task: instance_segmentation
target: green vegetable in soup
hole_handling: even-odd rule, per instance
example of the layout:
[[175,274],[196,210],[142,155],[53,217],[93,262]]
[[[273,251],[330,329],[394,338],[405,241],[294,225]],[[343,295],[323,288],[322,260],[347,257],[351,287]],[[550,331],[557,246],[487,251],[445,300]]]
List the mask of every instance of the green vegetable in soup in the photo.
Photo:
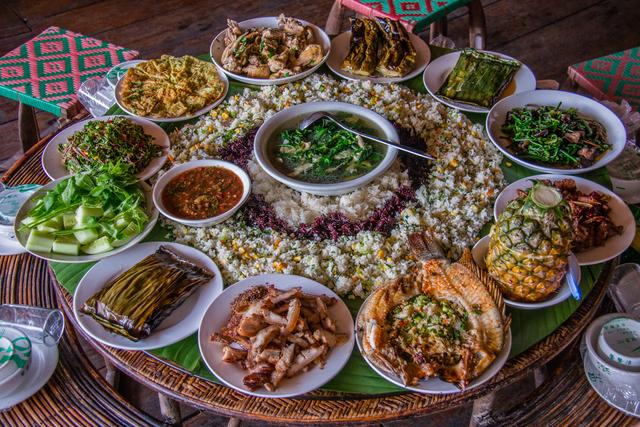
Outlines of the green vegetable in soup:
[[307,182],[318,183],[340,182],[356,178],[369,172],[379,164],[384,156],[381,148],[352,133],[345,130],[328,120],[321,120],[306,130],[294,129],[282,130],[278,141],[273,150],[276,166],[287,175]]

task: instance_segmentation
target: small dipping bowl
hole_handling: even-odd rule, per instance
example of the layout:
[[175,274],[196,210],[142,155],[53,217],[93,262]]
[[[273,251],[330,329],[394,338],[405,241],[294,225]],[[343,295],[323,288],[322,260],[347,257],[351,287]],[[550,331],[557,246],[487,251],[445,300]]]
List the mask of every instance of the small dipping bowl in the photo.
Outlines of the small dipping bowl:
[[[232,163],[220,160],[211,160],[198,160],[192,161],[175,166],[163,174],[154,185],[153,190],[153,202],[156,207],[163,215],[176,222],[193,227],[206,227],[220,223],[231,217],[247,200],[251,192],[251,181],[249,176],[243,169]],[[238,176],[243,186],[243,193],[238,203],[233,207],[227,211],[219,215],[213,217],[201,219],[188,219],[177,216],[168,211],[164,205],[162,199],[162,193],[171,180],[185,171],[200,167],[218,167],[226,169]]]
[[608,321],[603,325],[598,337],[598,343],[601,354],[608,359],[611,364],[622,369],[630,367],[640,369],[640,322],[636,320],[626,317],[618,317]]
[[20,386],[24,378],[24,373],[30,368],[32,347],[30,339],[21,331],[15,328],[3,325],[0,325],[0,341],[8,340],[11,344],[13,349],[11,357],[7,364],[0,369],[0,396],[4,396],[12,392]]
[[0,339],[0,380],[3,374],[3,370],[8,371],[7,368],[12,361],[12,358],[14,354],[14,349],[13,344],[10,339],[3,335]]
[[620,321],[620,319],[628,319],[624,314],[618,313],[612,313],[597,318],[590,324],[585,333],[585,340],[589,356],[598,371],[613,384],[622,385],[631,387],[638,393],[640,393],[640,367],[627,366],[620,364],[614,362],[605,356],[599,345],[599,337],[601,332],[606,324],[611,321]]

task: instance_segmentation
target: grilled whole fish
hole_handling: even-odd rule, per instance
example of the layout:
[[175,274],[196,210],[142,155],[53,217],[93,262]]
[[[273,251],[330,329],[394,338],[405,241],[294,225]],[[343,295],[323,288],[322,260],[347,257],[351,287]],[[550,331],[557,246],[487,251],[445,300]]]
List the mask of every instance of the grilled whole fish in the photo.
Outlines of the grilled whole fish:
[[406,385],[415,385],[423,378],[438,377],[463,389],[488,368],[503,348],[505,335],[510,321],[505,315],[505,306],[498,288],[488,275],[475,265],[468,249],[457,263],[451,263],[445,259],[440,248],[429,235],[417,233],[409,237],[413,252],[423,263],[410,274],[395,279],[377,289],[368,299],[362,309],[357,326],[362,336],[363,349],[367,358],[376,365],[399,376]]

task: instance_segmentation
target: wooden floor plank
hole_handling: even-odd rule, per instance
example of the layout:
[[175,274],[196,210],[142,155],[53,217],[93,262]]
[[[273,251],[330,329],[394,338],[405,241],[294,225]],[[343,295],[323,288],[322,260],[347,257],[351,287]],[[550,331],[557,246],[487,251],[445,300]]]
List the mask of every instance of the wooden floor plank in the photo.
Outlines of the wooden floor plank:
[[0,4],[0,39],[18,34],[22,34],[30,31],[29,27],[21,20],[19,16],[12,11],[6,4]]

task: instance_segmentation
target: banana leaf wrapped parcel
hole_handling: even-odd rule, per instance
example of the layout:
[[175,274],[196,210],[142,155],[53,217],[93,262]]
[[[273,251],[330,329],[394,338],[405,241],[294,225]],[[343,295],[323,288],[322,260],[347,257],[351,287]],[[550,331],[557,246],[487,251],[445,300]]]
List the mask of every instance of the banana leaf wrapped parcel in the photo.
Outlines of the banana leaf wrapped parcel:
[[453,100],[489,108],[497,101],[504,90],[512,80],[521,65],[518,61],[507,59],[485,52],[481,52],[471,48],[466,48],[461,51],[460,56],[451,72],[447,77],[444,83],[437,92],[440,96]]
[[164,246],[160,246],[156,252],[146,257],[129,269],[120,274],[110,283],[86,301],[80,311],[91,316],[106,329],[135,341],[148,337],[154,329],[202,285],[206,284],[213,278],[214,274],[192,263]]

